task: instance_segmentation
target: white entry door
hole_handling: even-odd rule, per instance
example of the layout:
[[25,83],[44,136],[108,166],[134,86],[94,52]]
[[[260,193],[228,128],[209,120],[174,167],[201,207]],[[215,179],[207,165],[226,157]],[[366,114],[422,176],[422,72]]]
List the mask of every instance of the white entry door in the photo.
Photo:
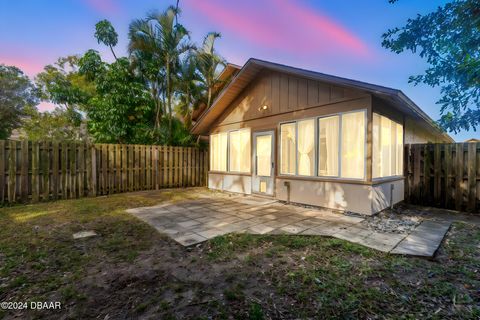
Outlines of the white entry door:
[[267,195],[273,195],[274,189],[274,173],[275,169],[274,150],[274,131],[267,131],[265,132],[255,132],[253,135],[253,157],[252,162],[254,166],[252,181],[252,192]]

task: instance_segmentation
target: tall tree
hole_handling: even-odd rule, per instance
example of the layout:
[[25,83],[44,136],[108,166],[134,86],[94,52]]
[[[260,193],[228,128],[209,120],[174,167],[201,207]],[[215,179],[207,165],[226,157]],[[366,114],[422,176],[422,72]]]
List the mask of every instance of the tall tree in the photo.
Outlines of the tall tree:
[[192,122],[192,113],[198,106],[201,96],[201,83],[202,79],[197,70],[197,60],[195,54],[188,55],[181,61],[178,74],[177,91],[177,102],[176,111],[182,116],[186,128],[190,130]]
[[[438,102],[442,116],[439,122],[444,129],[455,132],[462,130],[477,129],[480,124],[480,0],[457,0],[440,7],[434,12],[416,17],[408,20],[405,26],[388,30],[383,36],[383,46],[396,53],[407,51],[418,54],[428,62],[429,66],[423,74],[412,76],[408,80],[415,85],[423,83],[433,87],[440,86],[442,96]],[[389,0],[393,3],[397,1]]]
[[107,20],[100,20],[95,26],[96,30],[94,35],[97,40],[98,43],[102,43],[110,48],[111,51],[115,59],[117,60],[117,57],[113,49],[117,44],[118,42],[118,35],[111,23]]
[[33,107],[38,104],[38,95],[35,87],[27,76],[18,68],[14,66],[7,66],[3,64],[0,64],[0,139],[7,139],[11,134],[12,130],[17,128],[21,125],[22,117],[26,115],[26,108]]
[[97,51],[89,50],[80,60],[80,73],[86,75],[94,82],[97,94],[89,99],[86,111],[88,118],[88,130],[96,142],[107,143],[152,143],[151,135],[152,119],[151,115],[153,108],[151,99],[142,79],[133,73],[130,69],[129,59],[123,57],[110,64],[103,62]]
[[220,33],[212,32],[205,37],[202,46],[197,50],[198,69],[202,77],[202,81],[205,92],[205,102],[208,108],[210,107],[214,97],[213,96],[215,89],[220,83],[219,77],[219,72],[225,65],[225,60],[219,55],[217,53],[214,46],[216,39],[220,38]]
[[88,101],[91,97],[95,95],[95,87],[91,81],[84,75],[79,73],[78,66],[79,60],[79,56],[70,56],[63,58],[59,58],[57,62],[53,65],[48,65],[44,67],[44,71],[40,73],[35,77],[35,81],[40,91],[42,100],[51,102],[65,109],[66,114],[70,117],[71,124],[76,127],[80,126],[82,118],[81,111],[85,109]]
[[[144,19],[135,20],[130,24],[129,35],[130,40],[129,45],[129,53],[136,66],[145,66],[137,69],[146,75],[146,79],[154,82],[149,84],[151,88],[152,96],[162,102],[164,106],[164,114],[166,114],[169,120],[170,141],[173,137],[173,101],[179,65],[179,61],[182,55],[194,48],[189,42],[189,33],[184,26],[176,22],[176,17],[179,13],[179,9],[171,6],[165,12],[159,13],[154,12],[150,14]],[[160,117],[157,116],[155,123],[156,130],[160,125]],[[141,59],[149,59],[150,61],[142,63]]]

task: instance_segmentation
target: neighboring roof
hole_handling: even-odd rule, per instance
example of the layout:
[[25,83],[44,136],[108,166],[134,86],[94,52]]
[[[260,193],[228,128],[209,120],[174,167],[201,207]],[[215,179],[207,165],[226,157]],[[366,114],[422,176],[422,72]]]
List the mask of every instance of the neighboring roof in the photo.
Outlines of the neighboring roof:
[[471,143],[475,143],[480,142],[480,139],[472,138],[467,140],[464,142]]
[[448,140],[453,141],[451,137],[440,129],[431,118],[400,90],[350,79],[340,77],[312,71],[252,58],[250,58],[228,85],[223,90],[216,99],[210,108],[203,113],[192,129],[192,133],[197,134],[203,133],[233,101],[242,91],[256,76],[262,70],[267,69],[290,74],[347,87],[358,89],[388,100],[395,104],[398,108],[405,112],[424,120],[432,131],[442,135]]

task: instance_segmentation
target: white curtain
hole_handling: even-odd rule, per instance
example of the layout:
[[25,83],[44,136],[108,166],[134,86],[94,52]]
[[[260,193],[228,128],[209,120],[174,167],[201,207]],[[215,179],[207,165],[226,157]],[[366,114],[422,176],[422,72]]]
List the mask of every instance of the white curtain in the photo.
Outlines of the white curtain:
[[210,163],[212,171],[227,171],[227,133],[220,133],[211,135],[210,156]]
[[382,176],[382,164],[381,166],[382,160],[381,153],[380,134],[381,116],[375,113],[373,115],[373,127],[372,131],[373,141],[372,164],[372,172],[373,178],[377,178]]
[[338,176],[338,168],[339,136],[339,116],[333,116],[319,119],[319,176]]
[[272,139],[271,135],[265,135],[261,136],[256,136],[256,148],[257,170],[257,176],[271,176],[271,161],[272,161],[271,157],[272,145],[271,147]]
[[240,166],[239,171],[249,173],[251,170],[251,134],[250,129],[242,129],[244,130],[240,130],[240,135],[239,139],[240,147],[240,153],[239,158]]
[[365,111],[348,113],[342,115],[342,153],[341,176],[345,178],[351,178],[360,179],[364,178],[365,168]]
[[396,136],[397,140],[396,138],[397,154],[396,152],[397,158],[397,170],[396,174],[399,175],[403,175],[403,127],[402,125],[397,123],[396,126],[397,133]]
[[230,132],[229,133],[229,171],[237,172],[240,171],[240,132],[238,131],[232,131]]
[[250,129],[243,129],[229,132],[229,171],[236,172],[250,172],[251,159],[250,136]]
[[372,156],[373,178],[385,177],[397,175],[403,175],[403,126],[381,115],[374,113],[373,116],[373,129],[372,133],[373,137],[373,152]]
[[314,143],[315,139],[314,126],[314,119],[299,121],[298,124],[298,175],[312,176],[314,172],[314,165],[315,161],[314,156]]
[[295,133],[295,123],[291,123],[287,124],[282,124],[281,127],[281,170],[281,174],[295,174],[295,164],[296,166],[295,155],[296,145],[295,138],[296,140]]
[[382,116],[381,119],[381,131],[380,135],[381,145],[381,157],[382,177],[392,176],[391,163],[392,165],[391,155],[391,151],[392,147],[391,142],[392,141],[391,134],[391,120],[387,118]]

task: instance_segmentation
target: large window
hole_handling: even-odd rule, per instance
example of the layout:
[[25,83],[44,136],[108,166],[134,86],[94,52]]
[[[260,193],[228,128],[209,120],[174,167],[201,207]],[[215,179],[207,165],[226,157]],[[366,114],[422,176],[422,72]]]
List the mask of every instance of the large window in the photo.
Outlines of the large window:
[[372,132],[373,138],[373,153],[372,157],[373,171],[373,178],[377,178],[400,175],[403,175],[403,126],[381,115],[374,113],[373,116],[373,128]]
[[345,113],[337,115],[314,119],[301,120],[296,122],[281,124],[280,129],[281,150],[280,155],[280,173],[289,175],[338,177],[352,179],[364,179],[365,175],[366,123],[365,110]]
[[243,129],[241,130],[233,131],[229,132],[229,171],[236,172],[250,172],[250,164],[251,160],[250,153],[250,129]]
[[296,172],[296,123],[289,123],[287,124],[282,124],[280,132],[281,138],[281,174],[287,174],[294,175]]
[[351,113],[342,114],[341,153],[341,176],[345,178],[350,178],[363,179],[365,174],[365,112],[353,112]]
[[320,118],[318,125],[318,156],[319,160],[318,167],[318,176],[339,176],[339,168],[338,164],[339,160],[339,126],[340,116],[331,116],[333,117]]
[[228,135],[225,131],[224,133],[214,134],[210,135],[210,169],[213,171],[227,171],[227,143]]
[[251,162],[251,158],[250,129],[242,129],[233,131],[214,134],[210,135],[210,169],[213,171],[226,171],[247,173],[250,172]]

